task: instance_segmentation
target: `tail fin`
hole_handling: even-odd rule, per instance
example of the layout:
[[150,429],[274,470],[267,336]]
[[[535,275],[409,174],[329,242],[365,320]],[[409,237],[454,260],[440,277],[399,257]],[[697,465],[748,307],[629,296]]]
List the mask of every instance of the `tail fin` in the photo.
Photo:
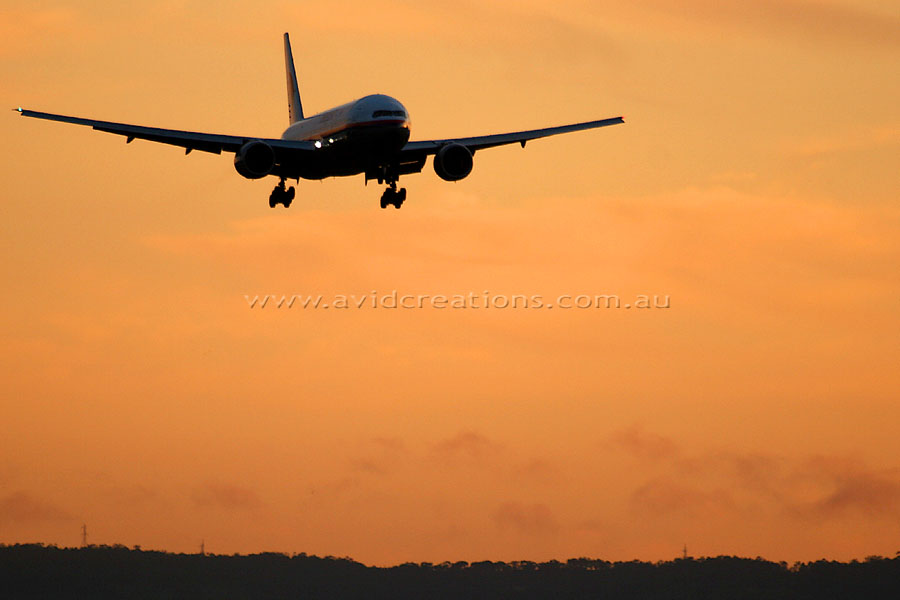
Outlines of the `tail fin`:
[[285,32],[284,36],[285,56],[285,62],[287,78],[287,83],[288,103],[290,124],[303,120],[304,116],[302,106],[294,63],[292,53],[289,34]]

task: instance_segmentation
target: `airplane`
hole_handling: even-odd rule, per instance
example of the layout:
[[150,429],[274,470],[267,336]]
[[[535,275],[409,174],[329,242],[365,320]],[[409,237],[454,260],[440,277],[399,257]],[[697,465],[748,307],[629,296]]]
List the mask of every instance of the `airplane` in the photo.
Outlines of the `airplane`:
[[295,187],[286,188],[286,180],[319,180],[331,177],[364,175],[366,185],[371,179],[387,185],[380,202],[382,209],[391,205],[399,209],[406,199],[406,188],[397,189],[400,176],[422,172],[429,156],[433,156],[433,168],[441,179],[451,182],[462,180],[472,172],[474,152],[517,142],[524,148],[528,141],[560,134],[624,123],[624,119],[619,117],[548,128],[493,135],[409,142],[411,122],[407,109],[394,98],[380,94],[370,95],[309,117],[304,116],[289,34],[284,33],[284,50],[287,82],[289,126],[279,139],[250,136],[237,136],[164,129],[66,116],[18,108],[14,109],[22,116],[87,126],[99,131],[125,136],[127,144],[139,139],[182,147],[188,155],[194,150],[220,154],[224,152],[235,153],[234,166],[240,175],[249,179],[261,179],[271,175],[280,178],[269,198],[269,207],[290,206],[295,196]]

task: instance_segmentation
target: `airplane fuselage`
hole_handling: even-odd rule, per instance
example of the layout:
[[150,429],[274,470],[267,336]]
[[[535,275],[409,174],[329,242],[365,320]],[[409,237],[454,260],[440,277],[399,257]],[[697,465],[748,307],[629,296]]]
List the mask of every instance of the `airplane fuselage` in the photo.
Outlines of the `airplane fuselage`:
[[365,97],[293,123],[282,135],[282,139],[292,141],[312,141],[318,150],[315,161],[305,160],[294,166],[296,171],[293,176],[312,179],[359,174],[385,164],[408,143],[410,135],[410,121],[408,112],[400,102],[388,96],[378,94]]

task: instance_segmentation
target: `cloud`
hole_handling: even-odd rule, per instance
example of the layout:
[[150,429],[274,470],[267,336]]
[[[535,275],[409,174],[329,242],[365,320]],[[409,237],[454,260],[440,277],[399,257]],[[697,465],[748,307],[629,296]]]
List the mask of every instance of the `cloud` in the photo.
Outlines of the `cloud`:
[[629,428],[614,432],[604,445],[611,445],[625,451],[638,459],[658,461],[672,458],[678,455],[680,451],[676,443],[670,439],[660,435],[646,432],[636,425]]
[[742,454],[724,450],[716,450],[680,458],[673,466],[677,472],[686,477],[728,481],[730,486],[754,493],[765,494],[776,493],[779,481],[784,479],[785,461],[782,457],[752,453]]
[[695,517],[708,517],[734,511],[735,502],[730,493],[722,489],[706,491],[690,485],[663,478],[651,481],[641,486],[630,495],[629,502],[633,510],[658,516],[681,515]]
[[19,6],[0,9],[0,58],[12,57],[24,53],[47,49],[48,43],[53,46],[63,43],[76,41],[83,42],[91,26],[87,21],[73,10],[65,8],[46,8],[32,9]]
[[256,494],[251,490],[237,485],[217,483],[208,483],[194,492],[193,497],[195,504],[202,507],[212,507],[232,510],[239,509],[254,509],[260,507],[262,503]]
[[524,504],[516,502],[504,502],[492,513],[492,519],[501,530],[512,530],[523,534],[534,535],[549,533],[558,530],[558,525],[549,508],[543,504]]
[[839,522],[849,517],[864,516],[876,519],[890,518],[900,510],[900,474],[895,470],[876,470],[857,459],[838,456],[792,457],[756,452],[743,453],[722,449],[713,449],[680,456],[677,448],[664,438],[632,428],[615,433],[610,439],[637,457],[656,460],[673,459],[663,464],[664,472],[650,475],[629,495],[629,504],[632,510],[644,515],[663,518],[677,515],[694,518],[719,518],[726,517],[755,518],[765,514],[774,517],[786,516],[800,521]]
[[359,471],[374,474],[382,475],[387,473],[387,468],[382,464],[374,460],[365,458],[359,458],[353,460],[351,463],[353,469]]
[[32,523],[74,520],[75,517],[64,510],[54,505],[38,499],[20,490],[0,499],[0,522],[19,523]]
[[401,453],[406,451],[406,446],[403,440],[397,437],[377,437],[372,440],[372,443],[386,451],[389,451],[395,453]]
[[[554,198],[515,212],[492,206],[447,208],[433,205],[372,227],[371,215],[362,211],[334,213],[310,210],[300,218],[262,217],[234,223],[230,230],[209,234],[155,236],[145,241],[165,253],[194,256],[235,271],[249,270],[264,289],[243,289],[245,293],[292,293],[304,289],[318,292],[367,293],[381,281],[408,282],[403,290],[448,293],[471,291],[472,283],[491,282],[494,290],[519,284],[524,276],[534,283],[529,291],[572,292],[571,281],[594,275],[599,262],[605,265],[607,278],[624,286],[634,281],[678,281],[681,302],[711,297],[721,302],[732,300],[722,296],[732,288],[736,301],[758,310],[779,296],[779,307],[792,302],[807,308],[811,299],[821,303],[823,276],[834,286],[859,289],[861,276],[884,288],[900,248],[893,233],[900,219],[895,207],[846,206],[815,199],[746,193],[722,186],[639,198]],[[274,255],[309,256],[304,272],[286,271],[280,263],[262,259]],[[347,272],[356,284],[354,289],[347,289]],[[568,267],[563,273],[557,267],[563,259]],[[540,248],[531,239],[547,240]],[[367,253],[366,261],[360,264],[359,255]]]
[[493,456],[501,451],[502,446],[475,432],[467,431],[440,442],[435,447],[435,453],[446,460],[450,460],[460,458],[476,460],[482,460]]
[[793,514],[802,518],[837,519],[849,516],[892,517],[900,510],[900,474],[895,470],[880,471],[871,469],[858,460],[830,457],[816,457],[807,461],[792,473],[790,480],[796,486],[812,485],[815,491],[811,500],[797,501],[790,507]]
[[376,437],[367,442],[361,452],[364,455],[351,459],[351,466],[353,470],[376,475],[385,475],[395,470],[408,456],[409,452],[404,441],[396,437]]
[[814,512],[824,516],[839,516],[849,512],[872,514],[881,516],[896,515],[900,508],[900,482],[869,473],[860,475],[839,481],[834,491],[814,505]]
[[[522,6],[518,3],[508,3],[501,6],[470,0],[459,0],[451,5],[415,2],[407,0],[391,0],[375,4],[368,2],[348,2],[340,22],[331,18],[335,8],[332,4],[311,4],[299,6],[295,3],[286,3],[282,9],[287,16],[300,18],[309,26],[325,32],[345,34],[349,31],[368,38],[396,39],[398,35],[419,44],[438,42],[442,44],[450,43],[467,48],[482,48],[486,46],[498,46],[513,47],[517,50],[540,48],[550,53],[567,56],[617,52],[618,48],[612,38],[596,27],[587,28],[584,22],[577,19],[566,19],[568,10],[556,8],[548,10],[545,5]],[[385,13],[400,15],[404,25],[398,29],[374,28],[370,24],[382,18]]]
[[826,133],[800,139],[788,138],[782,144],[783,152],[789,157],[799,157],[806,158],[845,152],[859,151],[877,148],[900,145],[900,125],[894,124],[886,124],[879,126],[868,126],[856,128],[841,134],[833,132]]
[[315,497],[317,502],[333,502],[338,499],[345,500],[359,493],[363,488],[361,479],[357,476],[347,476],[339,479],[311,486],[308,490],[308,496],[305,500],[309,501],[311,497]]
[[742,487],[759,491],[772,491],[773,474],[778,474],[784,459],[774,456],[768,456],[757,454],[737,455],[731,454],[723,456],[726,466],[738,481]]
[[515,477],[521,479],[523,478],[531,481],[544,482],[558,481],[562,474],[560,468],[548,461],[540,458],[531,458],[520,463],[513,467],[513,472]]
[[682,17],[687,21],[704,22],[718,28],[724,26],[736,29],[749,29],[764,35],[770,35],[774,32],[793,37],[811,38],[816,40],[879,47],[895,48],[900,46],[900,38],[897,34],[900,21],[895,14],[881,14],[852,6],[830,2],[814,2],[806,0],[757,0],[750,2],[739,0],[652,0],[649,5],[657,10]]
[[159,492],[144,485],[138,484],[125,484],[111,486],[108,493],[111,500],[120,506],[127,507],[135,507],[163,501]]
[[8,464],[0,464],[0,486],[9,487],[13,480],[20,476],[22,469],[16,465]]

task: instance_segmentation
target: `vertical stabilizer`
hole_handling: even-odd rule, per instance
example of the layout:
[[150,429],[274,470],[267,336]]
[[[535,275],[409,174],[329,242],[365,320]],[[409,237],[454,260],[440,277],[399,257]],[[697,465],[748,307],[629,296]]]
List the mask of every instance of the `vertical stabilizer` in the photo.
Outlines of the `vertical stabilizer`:
[[303,120],[304,116],[301,101],[296,73],[292,53],[289,34],[285,32],[284,36],[285,56],[285,62],[287,81],[287,85],[289,116],[290,124]]

